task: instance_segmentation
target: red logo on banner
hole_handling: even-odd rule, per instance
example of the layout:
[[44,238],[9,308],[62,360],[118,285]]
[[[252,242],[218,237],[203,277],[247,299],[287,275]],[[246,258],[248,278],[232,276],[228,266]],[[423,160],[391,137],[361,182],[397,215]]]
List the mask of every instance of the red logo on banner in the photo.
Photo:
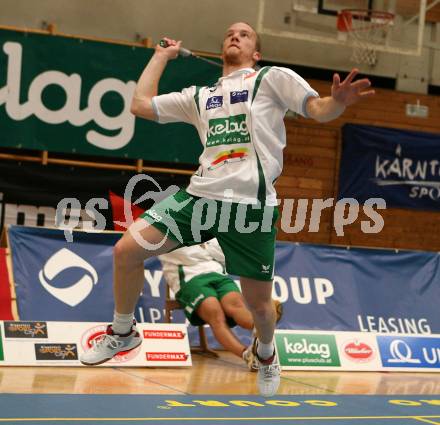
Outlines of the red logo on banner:
[[347,343],[344,348],[344,353],[350,360],[358,362],[368,362],[372,360],[374,356],[374,350],[366,343],[355,340]]
[[148,353],[147,351],[146,356],[146,360],[149,361],[186,361],[188,357],[188,355],[184,353],[164,352],[160,352]]
[[181,332],[182,331],[166,330],[143,330],[143,335],[145,339],[182,339],[185,337],[185,333]]

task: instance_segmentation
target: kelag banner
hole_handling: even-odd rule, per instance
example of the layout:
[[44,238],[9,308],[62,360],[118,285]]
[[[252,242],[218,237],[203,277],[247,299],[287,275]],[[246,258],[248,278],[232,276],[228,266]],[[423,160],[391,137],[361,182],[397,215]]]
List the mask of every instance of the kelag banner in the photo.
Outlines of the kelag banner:
[[[153,53],[153,49],[126,46],[55,36],[0,30],[0,146],[95,155],[102,155],[170,162],[196,163],[202,149],[195,128],[186,124],[161,125],[136,118],[130,113],[130,105],[136,82]],[[220,71],[217,67],[193,58],[171,60],[161,80],[160,92],[176,91],[191,85],[210,85],[218,79]]]
[[430,210],[440,210],[440,135],[419,132],[389,129],[370,126],[348,124],[343,127],[342,134],[343,143],[340,170],[339,198],[354,198],[363,204],[367,198],[384,198],[388,207],[403,207]]
[[[440,317],[438,313],[438,304],[440,297],[440,257],[438,253],[346,248],[278,242],[276,250],[276,265],[273,296],[284,304],[284,315],[278,327],[283,329],[361,331],[418,334],[440,333]],[[63,231],[14,226],[9,229],[9,238],[12,254],[20,320],[83,321],[96,321],[105,322],[111,320],[113,308],[112,283],[112,247],[121,235],[114,233],[89,234],[84,232],[73,232],[73,243],[65,242]],[[165,288],[159,262],[154,259],[145,262],[145,287],[136,312],[139,321],[162,322]],[[249,335],[246,331],[239,335]]]

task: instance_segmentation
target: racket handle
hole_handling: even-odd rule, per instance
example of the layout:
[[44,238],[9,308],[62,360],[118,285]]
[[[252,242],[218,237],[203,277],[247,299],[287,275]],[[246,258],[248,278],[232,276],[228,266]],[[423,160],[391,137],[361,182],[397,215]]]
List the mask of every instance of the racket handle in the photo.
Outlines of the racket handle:
[[189,50],[185,48],[181,47],[179,50],[179,55],[183,57],[188,57],[192,55],[192,52]]
[[[185,48],[181,47],[178,52],[179,56],[184,57],[188,57],[192,55],[192,52],[189,50]],[[167,48],[169,45],[167,41],[163,39],[161,41],[160,39],[159,45],[164,48]]]

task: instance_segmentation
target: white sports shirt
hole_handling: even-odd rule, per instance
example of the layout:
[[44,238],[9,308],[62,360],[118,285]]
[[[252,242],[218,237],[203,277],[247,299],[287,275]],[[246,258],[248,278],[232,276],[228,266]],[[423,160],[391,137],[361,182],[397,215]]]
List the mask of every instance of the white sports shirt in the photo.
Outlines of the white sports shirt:
[[283,156],[282,152],[286,144],[285,128],[283,119],[288,109],[307,117],[306,102],[310,96],[319,97],[318,93],[303,79],[290,69],[281,67],[265,67],[257,71],[251,68],[244,68],[219,79],[214,87],[192,87],[153,98],[153,107],[159,123],[182,122],[193,124],[197,130],[204,149],[199,159],[200,167],[192,177],[186,192],[196,196],[219,200],[227,199],[233,202],[254,203],[258,200],[272,206],[277,205],[274,183],[282,171]]
[[224,254],[216,239],[213,239],[203,244],[179,248],[170,253],[157,256],[162,264],[164,276],[171,290],[175,295],[180,289],[180,285],[182,281],[188,281],[199,275],[215,272],[221,274],[225,274],[224,266],[225,262]]

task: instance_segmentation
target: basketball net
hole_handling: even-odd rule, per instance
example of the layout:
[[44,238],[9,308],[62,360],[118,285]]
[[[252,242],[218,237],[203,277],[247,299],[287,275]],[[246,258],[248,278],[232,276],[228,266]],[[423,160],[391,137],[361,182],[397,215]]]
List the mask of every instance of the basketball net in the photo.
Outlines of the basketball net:
[[371,66],[375,66],[377,62],[377,50],[374,45],[383,44],[394,18],[394,14],[387,12],[370,10],[366,9],[364,10],[343,10],[338,13],[337,22],[337,30],[343,33],[346,33],[348,38],[352,43],[353,48],[351,60],[358,64],[365,63]]

